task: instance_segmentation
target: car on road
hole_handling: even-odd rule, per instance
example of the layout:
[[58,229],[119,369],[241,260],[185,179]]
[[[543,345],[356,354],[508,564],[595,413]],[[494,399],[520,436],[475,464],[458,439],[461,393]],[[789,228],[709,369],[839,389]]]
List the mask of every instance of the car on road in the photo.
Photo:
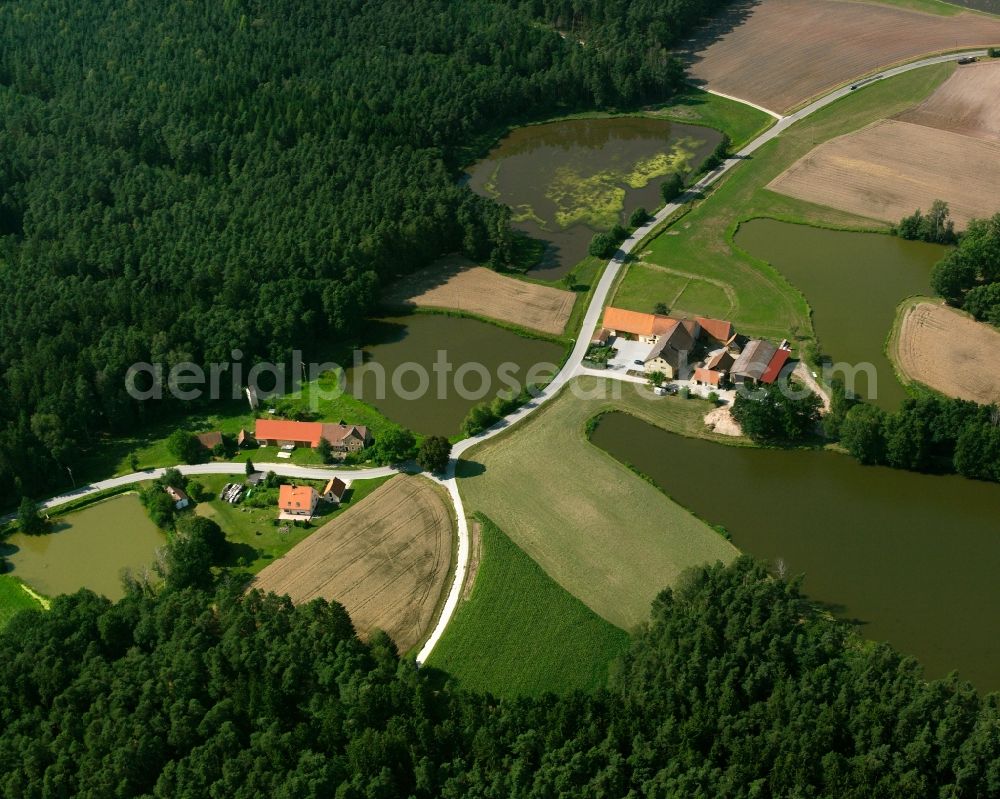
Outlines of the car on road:
[[644,361],[640,359],[636,359],[632,362],[636,365],[642,366],[644,365]]

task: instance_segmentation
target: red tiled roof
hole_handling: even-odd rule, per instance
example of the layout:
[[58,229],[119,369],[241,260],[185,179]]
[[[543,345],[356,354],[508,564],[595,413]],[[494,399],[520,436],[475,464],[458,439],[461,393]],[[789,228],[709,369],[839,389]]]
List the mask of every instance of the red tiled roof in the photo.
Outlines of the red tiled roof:
[[771,384],[777,379],[783,367],[791,355],[790,350],[778,348],[772,357],[767,367],[761,376],[760,381],[766,384]]
[[296,442],[306,442],[311,447],[315,448],[323,434],[323,424],[316,422],[304,422],[270,419],[256,419],[255,438],[260,441],[269,440]]
[[618,332],[624,332],[639,336],[661,336],[667,333],[675,327],[678,321],[669,317],[633,311],[608,306],[605,311],[603,327]]
[[693,375],[693,380],[699,382],[710,384],[708,385],[718,386],[722,377],[722,373],[721,372],[705,368],[695,368]]
[[296,486],[288,484],[282,484],[279,489],[279,508],[282,510],[311,510],[313,506],[313,497],[315,490],[309,486]]
[[696,320],[700,325],[703,331],[715,340],[722,342],[726,342],[733,336],[733,327],[731,322],[724,320],[720,320],[703,317],[696,317]]

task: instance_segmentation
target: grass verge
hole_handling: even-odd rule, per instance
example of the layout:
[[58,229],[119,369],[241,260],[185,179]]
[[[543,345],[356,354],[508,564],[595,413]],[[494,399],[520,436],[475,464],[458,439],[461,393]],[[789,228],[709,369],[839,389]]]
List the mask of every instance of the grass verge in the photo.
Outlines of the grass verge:
[[26,591],[19,580],[9,575],[0,575],[0,631],[4,628],[12,617],[21,610],[43,608],[42,604]]
[[610,663],[628,648],[628,634],[601,618],[546,575],[542,568],[486,517],[479,516],[484,553],[470,598],[461,605],[429,660],[429,665],[448,671],[465,688],[506,698],[550,692],[565,693],[575,690],[592,691],[606,683]]

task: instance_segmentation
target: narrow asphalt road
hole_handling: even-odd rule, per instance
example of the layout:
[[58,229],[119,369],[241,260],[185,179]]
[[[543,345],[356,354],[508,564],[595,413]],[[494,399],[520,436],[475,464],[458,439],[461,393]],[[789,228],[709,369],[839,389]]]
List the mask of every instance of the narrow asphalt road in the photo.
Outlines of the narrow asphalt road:
[[[454,578],[437,624],[416,657],[419,664],[425,662],[443,634],[458,605],[468,568],[470,544],[466,514],[455,476],[457,461],[469,450],[521,421],[554,396],[575,377],[587,373],[581,363],[589,345],[590,332],[596,328],[611,289],[628,255],[659,225],[677,210],[695,199],[743,160],[792,125],[853,92],[848,84],[827,94],[790,115],[782,117],[766,109],[760,109],[777,118],[777,122],[672,202],[660,209],[648,223],[628,236],[606,266],[593,295],[572,352],[560,371],[538,397],[477,436],[463,440],[454,446],[447,472],[443,477],[431,477],[447,490],[454,504],[457,524],[458,546]],[[384,467],[347,471],[305,467],[292,464],[256,464],[260,470],[271,470],[282,476],[306,479],[325,479],[334,474],[346,480],[374,478],[396,473],[396,468]],[[40,503],[43,508],[49,508],[105,489],[158,478],[166,469],[151,469],[90,484]],[[985,57],[986,50],[976,50],[931,57],[889,69],[866,81],[865,86],[912,70],[969,56]],[[186,475],[209,474],[243,474],[244,463],[210,463],[177,467]],[[0,518],[0,523],[9,520],[10,516]]]

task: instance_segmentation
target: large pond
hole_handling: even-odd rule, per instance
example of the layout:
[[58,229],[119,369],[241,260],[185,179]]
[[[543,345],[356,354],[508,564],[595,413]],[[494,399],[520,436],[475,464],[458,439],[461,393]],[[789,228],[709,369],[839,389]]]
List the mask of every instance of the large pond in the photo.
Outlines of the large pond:
[[54,531],[42,536],[13,535],[1,546],[13,568],[10,573],[47,596],[72,593],[82,588],[88,588],[115,601],[124,595],[121,574],[126,568],[138,575],[143,573],[153,564],[156,549],[165,544],[165,537],[148,517],[137,495],[125,494],[72,513],[59,520]]
[[769,262],[802,292],[812,308],[814,325],[823,353],[836,363],[871,364],[877,376],[877,384],[871,388],[866,372],[858,371],[854,389],[860,397],[869,397],[869,389],[874,388],[873,402],[887,409],[894,409],[906,395],[885,352],[885,343],[893,324],[896,308],[902,300],[911,295],[932,293],[929,280],[932,267],[948,250],[943,246],[903,240],[890,235],[836,231],[766,219],[756,219],[741,225],[735,240],[738,246],[760,259]]
[[593,443],[652,477],[676,501],[713,524],[725,525],[738,548],[774,565],[781,564],[788,575],[805,574],[804,589],[814,599],[829,604],[838,616],[862,622],[861,632],[871,639],[889,641],[902,652],[918,657],[930,678],[956,670],[983,690],[1000,689],[1000,517],[1000,487],[951,476],[931,476],[879,467],[864,467],[845,456],[826,451],[793,451],[732,447],[672,434],[620,412],[604,416],[592,438]]
[[548,280],[559,279],[585,256],[592,234],[607,230],[626,219],[638,206],[653,210],[662,204],[659,187],[663,177],[672,171],[688,171],[696,167],[714,150],[722,136],[717,130],[639,117],[614,118],[570,120],[519,128],[502,140],[487,156],[470,169],[469,186],[475,191],[507,205],[513,210],[514,228],[546,242],[546,254],[531,275]]
[[459,433],[462,422],[474,404],[490,400],[510,385],[548,382],[558,370],[564,354],[562,347],[552,342],[524,337],[502,328],[473,319],[434,314],[416,314],[369,321],[366,331],[365,365],[348,371],[348,385],[352,393],[377,408],[392,420],[421,434],[450,436]]

